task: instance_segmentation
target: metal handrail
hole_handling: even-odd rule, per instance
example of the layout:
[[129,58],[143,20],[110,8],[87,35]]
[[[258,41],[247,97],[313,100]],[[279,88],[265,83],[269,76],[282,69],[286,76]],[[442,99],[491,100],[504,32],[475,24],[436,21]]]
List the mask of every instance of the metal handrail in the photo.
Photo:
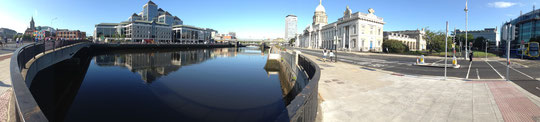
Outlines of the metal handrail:
[[[298,68],[300,68],[300,75],[304,75],[307,76],[308,83],[307,84],[295,98],[291,101],[289,105],[287,105],[287,109],[288,117],[290,121],[301,122],[314,122],[317,116],[318,104],[318,85],[320,77],[320,68],[313,61],[306,57],[302,55],[298,55]],[[279,120],[283,120],[281,117]]]

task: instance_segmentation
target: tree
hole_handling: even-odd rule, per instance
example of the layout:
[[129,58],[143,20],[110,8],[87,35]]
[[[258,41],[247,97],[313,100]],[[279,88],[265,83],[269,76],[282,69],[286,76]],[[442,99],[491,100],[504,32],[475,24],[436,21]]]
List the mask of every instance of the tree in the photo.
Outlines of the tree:
[[433,44],[434,40],[433,40],[436,34],[430,30],[429,30],[426,28],[425,34],[426,33],[423,38],[426,40],[427,46],[426,48],[428,49],[431,54],[433,51],[434,44],[433,46]]
[[289,44],[292,45],[293,45],[296,40],[295,38],[291,38],[289,41]]
[[473,47],[471,47],[475,50],[481,50],[485,49],[486,43],[487,41],[488,40],[483,37],[479,37],[475,39],[471,42],[473,42]]
[[383,49],[388,49],[387,52],[392,53],[401,53],[409,51],[409,47],[402,43],[402,42],[395,40],[383,40]]
[[[465,34],[457,34],[456,37],[456,42],[458,45],[460,41],[461,43],[464,44],[465,44]],[[467,34],[467,38],[468,42],[474,42],[471,40],[474,40],[474,36],[471,34]]]

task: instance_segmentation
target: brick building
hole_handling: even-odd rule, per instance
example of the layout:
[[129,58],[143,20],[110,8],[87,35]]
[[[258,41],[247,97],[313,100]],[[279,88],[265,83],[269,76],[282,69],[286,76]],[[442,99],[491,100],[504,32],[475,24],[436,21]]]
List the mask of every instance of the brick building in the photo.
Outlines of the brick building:
[[78,30],[59,29],[58,29],[56,33],[56,37],[59,39],[70,40],[76,40],[85,39],[86,37],[86,33]]

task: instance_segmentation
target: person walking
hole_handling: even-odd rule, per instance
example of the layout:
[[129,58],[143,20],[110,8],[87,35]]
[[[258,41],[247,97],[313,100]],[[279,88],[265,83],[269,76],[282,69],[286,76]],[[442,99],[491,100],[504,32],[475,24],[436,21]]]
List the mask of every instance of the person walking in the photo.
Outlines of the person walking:
[[336,62],[337,62],[337,59],[333,59],[335,58],[335,55],[333,51],[330,51],[329,54],[330,62],[333,62],[331,61]]
[[328,53],[325,48],[323,51],[323,62],[326,62],[326,60]]
[[473,52],[472,50],[469,54],[469,57],[471,63],[473,60]]

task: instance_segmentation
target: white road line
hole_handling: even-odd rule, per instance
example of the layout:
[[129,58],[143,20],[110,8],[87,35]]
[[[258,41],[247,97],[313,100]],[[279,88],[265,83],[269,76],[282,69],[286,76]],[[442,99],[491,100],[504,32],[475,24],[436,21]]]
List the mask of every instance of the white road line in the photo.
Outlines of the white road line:
[[469,77],[470,69],[472,65],[472,62],[470,62],[470,63],[467,74],[466,79],[470,78]]
[[440,60],[433,63],[434,64],[438,63],[445,60],[443,59]]
[[[530,78],[534,80],[536,80],[536,79],[518,70],[513,68],[514,67],[510,67],[508,68],[512,69],[517,72]],[[504,65],[506,65],[504,63],[500,62],[498,63],[500,63]]]
[[487,60],[486,62],[498,75],[503,79],[505,79],[505,77],[498,72]]
[[478,79],[480,79],[478,68],[476,68],[477,78]]

